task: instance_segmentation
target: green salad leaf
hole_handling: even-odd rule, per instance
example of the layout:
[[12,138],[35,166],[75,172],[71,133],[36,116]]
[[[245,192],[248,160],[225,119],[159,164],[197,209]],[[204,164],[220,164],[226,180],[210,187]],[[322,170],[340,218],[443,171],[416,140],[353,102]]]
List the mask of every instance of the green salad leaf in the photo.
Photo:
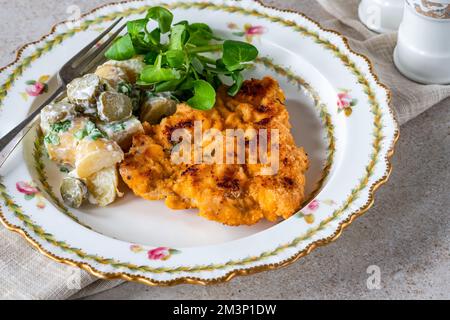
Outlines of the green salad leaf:
[[154,65],[159,55],[159,52],[151,51],[146,54],[144,58],[144,62],[148,65]]
[[[146,66],[140,74],[137,84],[154,93],[168,93],[180,101],[187,101],[191,107],[203,110],[209,110],[214,106],[216,97],[215,91],[224,83],[231,83],[227,93],[234,97],[240,90],[244,81],[244,76],[243,72],[251,66],[259,54],[257,48],[248,43],[234,40],[224,40],[214,34],[210,26],[204,23],[191,23],[184,20],[173,24],[174,16],[167,8],[157,6],[149,9],[145,18],[127,22],[127,35],[119,38],[106,53],[106,58],[114,60],[127,60],[138,54],[143,55]],[[153,30],[148,30],[150,21],[158,22],[158,27]]]
[[193,82],[194,90],[194,96],[186,102],[192,107],[196,109],[203,110],[209,110],[213,108],[215,104],[216,96],[216,92],[214,88],[211,84],[206,81],[202,80],[198,80]]
[[159,28],[163,34],[164,34],[170,31],[170,29],[173,19],[173,15],[170,11],[165,8],[158,6],[156,6],[149,9],[146,17],[147,19],[151,19],[157,21],[159,25]]
[[258,50],[252,45],[244,42],[231,40],[226,40],[223,45],[223,56],[222,61],[229,71],[234,71],[240,69],[244,63],[250,62],[256,59],[258,55]]
[[105,56],[109,59],[114,60],[121,61],[133,58],[136,54],[136,53],[132,39],[130,34],[128,34],[124,36],[117,39],[113,45],[109,48],[105,54]]
[[239,91],[242,86],[244,79],[241,72],[236,72],[232,74],[232,77],[235,83],[232,85],[228,91],[228,94],[231,96],[235,96]]
[[170,50],[165,53],[165,54],[167,61],[170,67],[176,68],[180,68],[184,65],[185,61],[185,54],[183,50]]
[[180,79],[180,72],[172,68],[164,68],[160,65],[162,65],[162,55],[160,54],[157,58],[155,63],[153,66],[149,66],[145,67],[141,73],[140,80],[144,82],[149,84],[153,84],[161,82],[173,80]]
[[127,23],[127,27],[128,33],[130,37],[135,50],[139,53],[143,52],[147,52],[149,50],[158,50],[158,45],[160,41],[160,34],[159,29],[153,30],[151,34],[147,30],[148,19],[138,19],[140,20],[131,21]]
[[171,32],[169,46],[168,50],[182,50],[185,43],[187,39],[187,35],[186,26],[184,25],[176,25],[172,27]]
[[201,23],[194,23],[190,25],[189,24],[187,29],[189,33],[189,38],[188,42],[191,44],[198,46],[203,46],[209,44],[210,41],[214,39],[218,40],[219,38],[215,37],[212,30],[207,24]]
[[136,20],[127,22],[127,28],[128,32],[132,38],[142,33],[146,33],[147,31],[146,27],[148,23],[148,19],[138,19],[140,20]]

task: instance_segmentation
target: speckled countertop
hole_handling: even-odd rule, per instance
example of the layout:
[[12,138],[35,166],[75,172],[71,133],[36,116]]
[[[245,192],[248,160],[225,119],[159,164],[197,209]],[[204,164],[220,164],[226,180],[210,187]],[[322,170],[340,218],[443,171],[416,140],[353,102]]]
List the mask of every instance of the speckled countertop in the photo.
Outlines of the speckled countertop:
[[[442,299],[450,298],[450,130],[450,101],[446,100],[402,127],[400,139],[393,162],[394,170],[389,182],[378,191],[374,207],[365,215],[353,223],[338,241],[320,249],[296,263],[284,269],[235,279],[229,283],[205,287],[185,285],[168,288],[155,288],[133,283],[126,283],[116,288],[88,298],[91,299],[288,299],[370,299],[374,298],[391,299],[423,298]],[[52,25],[71,16],[67,9],[76,3],[83,12],[109,1],[95,0],[48,0],[42,1],[20,0],[0,0],[0,67],[13,60],[17,49],[23,44],[37,39],[48,32]],[[379,267],[381,279],[380,288],[368,289],[367,283],[369,276],[368,269],[371,265]],[[265,1],[271,3],[295,8],[300,1]]]

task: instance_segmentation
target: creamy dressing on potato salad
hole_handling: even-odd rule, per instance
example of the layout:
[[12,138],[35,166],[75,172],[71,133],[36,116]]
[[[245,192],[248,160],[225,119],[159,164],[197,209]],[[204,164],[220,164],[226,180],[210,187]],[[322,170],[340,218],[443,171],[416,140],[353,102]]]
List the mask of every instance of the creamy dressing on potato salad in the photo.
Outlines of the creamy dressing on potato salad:
[[62,198],[67,205],[77,208],[87,201],[98,206],[107,206],[123,194],[118,190],[119,176],[117,165],[124,160],[124,154],[131,146],[133,136],[144,131],[142,123],[146,121],[152,124],[159,123],[163,117],[173,114],[176,110],[177,102],[166,94],[155,95],[139,87],[135,83],[145,64],[141,56],[125,61],[109,61],[97,68],[96,72],[73,80],[67,87],[67,97],[44,108],[41,113],[41,128],[45,136],[44,141],[50,159],[60,165],[63,171],[69,171],[60,188]]

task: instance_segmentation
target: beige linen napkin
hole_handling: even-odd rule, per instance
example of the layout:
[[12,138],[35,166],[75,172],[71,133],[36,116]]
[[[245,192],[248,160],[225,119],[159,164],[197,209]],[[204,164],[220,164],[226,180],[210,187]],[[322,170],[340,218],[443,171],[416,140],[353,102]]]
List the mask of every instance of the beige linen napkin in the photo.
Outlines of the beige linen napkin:
[[[358,21],[357,14],[358,0],[310,0],[306,1],[296,0],[283,1],[279,0],[266,0],[265,3],[272,6],[300,11],[320,22],[325,28],[338,30],[347,37],[352,48],[356,51],[368,56],[374,64],[375,70],[380,77],[381,81],[391,88],[393,95],[393,105],[397,113],[398,120],[402,124],[413,118],[439,102],[450,96],[450,86],[426,85],[417,84],[401,76],[395,68],[392,61],[392,55],[396,40],[396,34],[378,35],[368,30]],[[56,299],[77,298],[97,293],[119,285],[123,281],[108,281],[98,280],[86,272],[54,262],[40,254],[18,235],[0,227],[0,298],[9,299]]]

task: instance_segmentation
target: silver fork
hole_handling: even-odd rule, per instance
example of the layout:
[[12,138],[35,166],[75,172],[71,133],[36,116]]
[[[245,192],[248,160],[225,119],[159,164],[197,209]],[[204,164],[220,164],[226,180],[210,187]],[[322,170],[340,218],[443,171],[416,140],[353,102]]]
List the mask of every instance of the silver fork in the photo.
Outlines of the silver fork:
[[64,92],[68,83],[70,83],[72,80],[81,76],[92,66],[94,61],[99,58],[99,55],[114,41],[124,28],[126,24],[122,26],[110,37],[102,44],[93,50],[93,47],[101,40],[112,30],[116,27],[123,18],[121,18],[116,20],[113,24],[100,35],[80,51],[63,66],[58,73],[57,77],[59,86],[44,102],[23,121],[19,124],[6,135],[0,139],[0,167],[2,166],[17,146],[33,126],[42,109],[54,100]]

